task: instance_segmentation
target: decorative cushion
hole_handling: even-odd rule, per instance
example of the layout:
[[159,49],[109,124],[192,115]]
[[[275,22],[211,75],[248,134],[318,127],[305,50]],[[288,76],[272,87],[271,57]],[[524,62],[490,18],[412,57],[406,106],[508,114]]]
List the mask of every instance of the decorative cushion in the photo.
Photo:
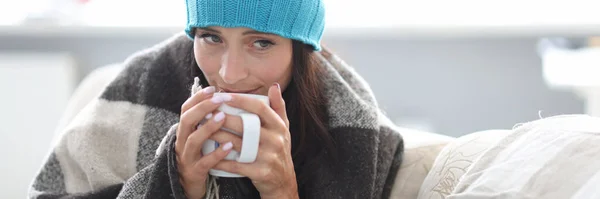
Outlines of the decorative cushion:
[[478,157],[482,154],[492,145],[508,134],[509,130],[487,130],[469,134],[458,138],[451,143],[448,144],[440,153],[423,183],[418,195],[418,199],[442,199],[447,197],[453,190],[461,177]]
[[394,186],[393,186],[390,198],[404,199],[409,198],[416,198],[422,183],[425,178],[438,154],[447,143],[451,142],[454,138],[442,135],[409,129],[401,129],[401,130],[405,145],[405,150],[403,160],[400,169],[397,173]]

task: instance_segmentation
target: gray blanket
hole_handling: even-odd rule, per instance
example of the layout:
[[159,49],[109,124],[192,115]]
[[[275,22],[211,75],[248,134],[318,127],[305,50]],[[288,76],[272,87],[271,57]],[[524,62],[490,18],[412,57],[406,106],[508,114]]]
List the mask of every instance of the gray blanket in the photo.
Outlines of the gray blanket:
[[[178,176],[174,149],[175,131],[182,103],[189,97],[193,80],[190,67],[194,62],[192,41],[181,33],[161,43],[133,55],[124,62],[125,68],[100,96],[85,107],[66,128],[31,185],[29,193],[30,198],[185,198]],[[317,177],[311,180],[303,195],[307,198],[388,198],[402,158],[403,142],[400,133],[395,131],[388,118],[382,114],[368,85],[353,69],[331,53],[326,51],[316,54],[325,70],[324,82],[329,118],[328,128],[337,149],[337,168],[322,166],[312,171]],[[236,198],[235,191],[227,180],[218,181],[221,198]],[[324,164],[330,160],[323,156],[318,156]]]

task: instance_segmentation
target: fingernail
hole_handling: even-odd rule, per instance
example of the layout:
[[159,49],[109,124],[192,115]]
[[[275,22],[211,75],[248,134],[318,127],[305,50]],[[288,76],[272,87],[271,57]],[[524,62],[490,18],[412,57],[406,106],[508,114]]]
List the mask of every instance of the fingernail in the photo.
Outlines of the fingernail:
[[225,115],[223,112],[220,112],[216,114],[214,118],[215,122],[219,122],[224,119]]
[[223,150],[227,151],[231,149],[233,146],[232,142],[229,142],[224,145],[223,146]]
[[276,83],[273,84],[276,86],[277,86],[278,90],[281,91],[280,84],[276,82]]
[[214,86],[210,86],[205,88],[201,91],[205,94],[210,94],[214,93],[216,89],[215,88]]
[[205,119],[209,119],[212,118],[213,114],[211,113],[210,113],[206,115],[205,118]]
[[232,96],[228,94],[225,94],[221,95],[223,101],[226,102],[231,101],[232,97]]
[[223,101],[223,100],[222,96],[214,96],[211,98],[211,102],[212,102],[216,104],[224,102]]

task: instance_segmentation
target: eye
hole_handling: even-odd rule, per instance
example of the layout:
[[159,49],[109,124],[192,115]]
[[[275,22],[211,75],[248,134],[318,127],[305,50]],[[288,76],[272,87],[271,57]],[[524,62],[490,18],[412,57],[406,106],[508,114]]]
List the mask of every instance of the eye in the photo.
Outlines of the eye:
[[205,33],[200,36],[200,37],[208,43],[221,43],[222,41],[217,35],[206,33]]
[[264,50],[272,46],[273,44],[274,46],[274,43],[268,40],[258,40],[253,43],[253,45],[254,47],[260,50]]

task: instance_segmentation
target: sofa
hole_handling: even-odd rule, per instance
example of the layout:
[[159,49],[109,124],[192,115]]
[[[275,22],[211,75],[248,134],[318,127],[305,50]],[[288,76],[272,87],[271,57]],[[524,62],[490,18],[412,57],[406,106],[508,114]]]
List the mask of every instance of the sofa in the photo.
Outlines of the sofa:
[[[572,180],[587,182],[570,186],[570,192],[551,192],[564,188],[553,174],[561,170],[564,161],[569,161],[569,157],[553,158],[542,158],[542,160],[529,162],[540,158],[531,154],[538,154],[542,157],[558,156],[555,154],[569,154],[576,157],[581,151],[585,151],[586,156],[576,160],[583,161],[587,158],[594,158],[600,160],[600,148],[588,143],[585,149],[578,149],[574,139],[582,143],[591,141],[600,137],[600,119],[583,115],[571,115],[554,117],[520,124],[511,129],[500,129],[475,132],[459,137],[453,137],[401,127],[397,127],[402,134],[405,144],[404,158],[401,167],[395,176],[395,180],[390,197],[399,199],[410,198],[428,199],[455,198],[568,198],[574,196],[578,198],[600,198],[599,191],[587,191],[582,195],[577,191],[579,187],[591,186],[596,177],[585,178],[600,170],[600,166],[596,169],[595,164],[584,169],[580,177]],[[68,123],[87,102],[100,94],[105,86],[120,72],[122,66],[115,64],[97,69],[88,75],[74,92],[62,119],[61,125]],[[527,181],[520,184],[507,184],[502,180],[506,178],[514,182]],[[540,181],[541,177],[553,179],[555,181]],[[544,138],[551,134],[556,132],[556,137]],[[548,142],[537,142],[538,139],[548,139]],[[543,168],[552,168],[552,171],[547,171]],[[556,153],[555,147],[562,150]],[[584,164],[575,161],[571,164]],[[552,164],[545,160],[554,160]],[[566,197],[551,197],[560,195]]]

